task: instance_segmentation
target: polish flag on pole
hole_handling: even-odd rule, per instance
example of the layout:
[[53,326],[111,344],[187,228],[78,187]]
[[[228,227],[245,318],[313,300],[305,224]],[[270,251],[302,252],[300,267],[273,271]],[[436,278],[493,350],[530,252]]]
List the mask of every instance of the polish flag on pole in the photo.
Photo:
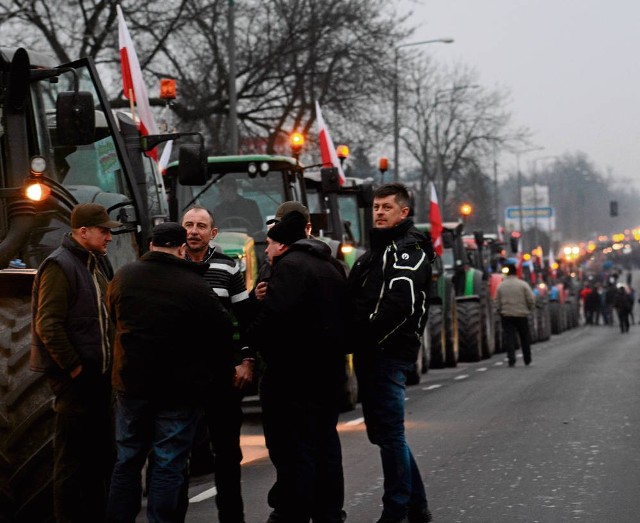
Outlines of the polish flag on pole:
[[[158,129],[150,107],[149,100],[138,59],[131,37],[126,25],[120,5],[116,5],[118,20],[119,44],[123,82],[123,86],[124,96],[130,100],[133,115],[135,120],[135,115],[133,106],[134,102],[138,108],[139,128],[142,135],[158,134]],[[157,159],[157,153],[155,149],[148,154]]]
[[429,213],[429,217],[431,225],[431,236],[434,249],[437,255],[441,256],[443,252],[442,231],[442,220],[435,187],[432,181],[431,186],[431,191]]
[[324,121],[319,104],[316,100],[315,104],[321,154],[322,163],[325,167],[329,165],[338,168],[340,186],[345,184],[345,176],[335,147],[329,134],[328,129]]

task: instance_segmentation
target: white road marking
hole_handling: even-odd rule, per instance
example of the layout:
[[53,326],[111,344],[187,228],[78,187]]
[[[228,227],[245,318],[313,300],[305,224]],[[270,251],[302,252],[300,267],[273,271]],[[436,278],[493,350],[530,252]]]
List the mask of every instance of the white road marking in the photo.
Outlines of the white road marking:
[[469,377],[469,375],[462,374],[464,375],[459,375],[453,378],[455,380],[460,380],[465,379]]
[[475,370],[478,372],[483,372],[488,370],[488,368],[486,367],[482,367]]
[[437,389],[442,387],[442,384],[433,384],[435,385],[426,386],[428,387],[423,387],[422,390],[432,390]]
[[217,490],[215,486],[189,499],[189,503],[195,503],[200,502],[213,497],[217,494]]
[[504,362],[503,361],[499,361],[494,364],[496,366],[500,366],[504,364]]

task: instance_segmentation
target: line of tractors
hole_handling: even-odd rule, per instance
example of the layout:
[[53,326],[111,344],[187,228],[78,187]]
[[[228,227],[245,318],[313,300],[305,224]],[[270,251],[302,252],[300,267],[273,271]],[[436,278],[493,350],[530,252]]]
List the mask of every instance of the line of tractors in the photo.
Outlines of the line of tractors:
[[[195,202],[214,211],[229,190],[255,202],[260,214],[259,224],[238,207],[236,214],[216,217],[221,231],[215,241],[225,253],[236,258],[244,271],[248,289],[255,284],[259,266],[263,262],[267,220],[274,216],[280,202],[297,199],[310,209],[313,234],[329,243],[336,257],[349,267],[367,246],[367,231],[372,225],[373,181],[350,178],[341,186],[336,168],[303,167],[296,156],[250,155],[206,158],[203,139],[191,132],[142,137],[132,117],[111,109],[93,62],[85,58],[69,64],[57,64],[49,57],[20,49],[0,49],[0,522],[33,523],[51,521],[52,399],[45,376],[29,371],[31,304],[31,286],[38,266],[58,245],[69,230],[71,209],[79,202],[96,202],[105,206],[112,218],[122,223],[110,245],[107,271],[114,271],[147,251],[152,227],[166,220],[179,221],[183,211]],[[501,350],[500,324],[492,301],[499,279],[498,262],[505,245],[480,232],[465,236],[462,223],[444,223],[444,254],[434,265],[431,310],[411,381],[415,384],[429,368],[454,367],[460,361],[477,361]],[[531,320],[534,340],[546,340],[551,334],[577,324],[577,301],[571,288],[558,288],[553,301],[545,283],[536,283],[538,305]],[[180,143],[179,160],[169,165],[163,176],[146,152],[170,138]],[[348,378],[344,393],[344,409],[354,408],[357,402],[357,385],[349,356],[345,362]]]

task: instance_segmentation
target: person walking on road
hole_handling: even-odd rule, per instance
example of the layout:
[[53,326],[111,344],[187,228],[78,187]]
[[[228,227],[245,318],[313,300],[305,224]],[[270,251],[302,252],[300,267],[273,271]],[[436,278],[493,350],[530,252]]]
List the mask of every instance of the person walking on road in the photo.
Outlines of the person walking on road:
[[374,229],[370,230],[371,249],[357,260],[349,276],[350,297],[353,304],[354,326],[354,362],[367,432],[370,442],[380,447],[384,479],[383,511],[378,523],[420,523],[432,521],[422,477],[405,438],[404,420],[407,375],[418,356],[421,334],[427,318],[431,277],[431,262],[435,257],[430,238],[417,230],[409,217],[410,203],[408,191],[402,184],[394,183],[380,186],[374,193],[373,211]]
[[530,334],[529,329],[528,317],[535,307],[535,297],[529,285],[524,281],[517,278],[517,270],[515,264],[506,264],[506,277],[497,288],[496,297],[496,306],[501,317],[504,343],[507,351],[509,367],[515,366],[516,334],[519,338],[524,362],[528,366],[531,362]]
[[116,324],[112,382],[116,395],[115,417],[117,457],[113,472],[107,508],[107,521],[111,523],[129,523],[134,522],[141,506],[141,473],[149,452],[154,456],[150,464],[147,512],[150,521],[161,523],[175,523],[178,517],[179,496],[185,477],[184,473],[201,409],[203,395],[210,391],[210,382],[231,380],[234,372],[230,349],[232,326],[229,315],[202,277],[208,265],[188,262],[183,259],[187,237],[185,229],[180,224],[168,222],[156,226],[153,230],[150,251],[139,260],[120,269],[108,287],[108,308]]
[[621,334],[629,331],[630,325],[630,315],[633,305],[633,301],[630,295],[622,284],[617,288],[614,304],[618,316]]
[[112,330],[105,304],[108,276],[111,271],[105,257],[108,245],[112,238],[111,229],[119,227],[121,223],[111,220],[104,206],[93,203],[76,205],[71,214],[71,233],[64,236],[61,246],[45,259],[38,271],[33,287],[31,370],[46,373],[55,398],[53,407],[55,412],[53,443],[54,454],[53,491],[55,520],[60,523],[98,521],[104,520],[108,482],[113,461],[110,375]]
[[[208,264],[204,278],[225,307],[237,320],[239,329],[240,359],[235,368],[234,380],[222,383],[213,383],[214,387],[205,398],[203,423],[207,426],[208,437],[194,447],[191,462],[192,471],[208,470],[203,466],[212,461],[217,490],[216,501],[220,523],[244,523],[244,510],[241,489],[241,469],[242,453],[240,443],[242,416],[241,405],[244,387],[253,380],[253,369],[255,362],[255,353],[245,343],[245,332],[252,318],[252,306],[243,275],[236,261],[210,245],[217,235],[214,216],[204,207],[194,205],[185,212],[181,222],[187,233],[185,260]],[[185,513],[188,499],[184,507]]]
[[265,365],[260,391],[265,439],[270,458],[276,470],[276,481],[268,495],[268,503],[273,509],[268,523],[309,523],[339,523],[343,521],[344,486],[341,449],[337,428],[340,396],[345,379],[346,334],[348,321],[348,311],[346,278],[332,262],[330,248],[322,241],[306,238],[307,220],[301,212],[291,211],[268,231],[266,253],[273,270],[259,313],[247,333],[250,342],[262,355]]

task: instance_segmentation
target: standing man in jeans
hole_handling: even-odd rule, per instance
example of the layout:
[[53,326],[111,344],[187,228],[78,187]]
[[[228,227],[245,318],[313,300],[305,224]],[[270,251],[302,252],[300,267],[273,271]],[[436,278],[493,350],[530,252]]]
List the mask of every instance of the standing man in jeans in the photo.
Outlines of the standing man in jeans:
[[150,450],[153,454],[149,476],[147,513],[149,520],[159,523],[175,523],[178,518],[179,497],[204,395],[210,390],[211,382],[232,380],[233,366],[230,349],[232,327],[229,315],[201,276],[208,266],[184,261],[186,230],[178,223],[162,223],[154,228],[150,251],[138,261],[120,268],[109,285],[108,308],[117,325],[112,382],[116,395],[115,413],[117,458],[112,477],[107,510],[107,522],[127,523],[135,521],[141,505],[141,472]]
[[377,523],[424,523],[432,521],[421,474],[405,438],[404,418],[407,374],[416,360],[420,345],[420,335],[427,317],[431,279],[430,263],[435,257],[430,238],[418,231],[409,217],[410,201],[408,191],[401,183],[381,185],[374,193],[373,213],[374,227],[370,232],[371,248],[357,260],[349,276],[349,287],[354,316],[354,362],[369,440],[380,448],[384,478],[383,513]]
[[527,367],[531,362],[530,335],[528,317],[535,307],[535,298],[529,285],[524,281],[517,278],[517,267],[513,264],[506,264],[506,276],[502,283],[498,286],[496,296],[496,305],[501,317],[504,341],[508,356],[509,367],[515,366],[516,333],[519,336],[524,362]]
[[55,397],[54,406],[55,416],[53,442],[54,459],[53,488],[55,521],[59,523],[80,523],[104,520],[108,482],[113,461],[111,419],[111,395],[110,378],[112,329],[105,305],[109,267],[104,261],[108,244],[112,239],[111,229],[122,225],[111,219],[103,206],[92,202],[76,205],[71,214],[71,233],[64,236],[60,247],[44,260],[38,271],[33,287],[31,370],[45,372]]

